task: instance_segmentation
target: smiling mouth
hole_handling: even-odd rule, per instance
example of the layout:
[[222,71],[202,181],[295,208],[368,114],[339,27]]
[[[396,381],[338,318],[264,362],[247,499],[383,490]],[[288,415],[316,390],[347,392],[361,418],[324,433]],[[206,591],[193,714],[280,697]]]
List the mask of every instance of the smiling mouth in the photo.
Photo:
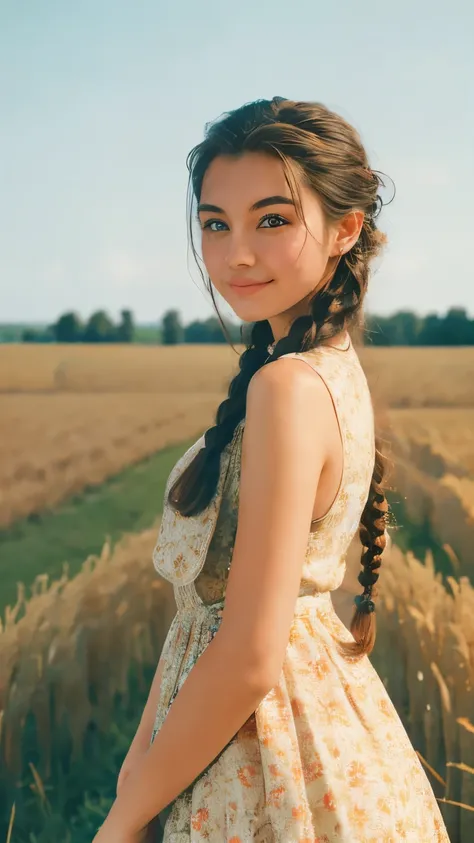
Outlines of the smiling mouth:
[[240,293],[253,292],[265,287],[274,282],[271,279],[271,281],[263,283],[247,285],[243,286],[244,285],[230,285],[232,289]]

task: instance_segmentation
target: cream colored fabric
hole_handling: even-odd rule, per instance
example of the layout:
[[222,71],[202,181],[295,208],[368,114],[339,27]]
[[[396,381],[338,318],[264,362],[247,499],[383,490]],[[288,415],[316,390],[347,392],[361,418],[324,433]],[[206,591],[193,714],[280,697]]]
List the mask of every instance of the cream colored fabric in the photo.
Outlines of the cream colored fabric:
[[[333,398],[344,445],[344,467],[340,489],[327,515],[311,525],[300,586],[280,681],[261,702],[256,711],[195,781],[159,816],[164,828],[163,843],[248,843],[399,843],[450,843],[433,791],[390,698],[367,656],[358,659],[347,655],[340,645],[354,638],[335,613],[330,595],[343,581],[347,549],[356,533],[369,490],[374,462],[374,425],[371,397],[355,348],[325,348],[292,355],[310,365],[325,382]],[[237,526],[241,447],[245,419],[237,427],[232,441],[222,453],[219,484],[212,502],[203,514],[187,519],[172,511],[165,501],[172,482],[203,446],[203,436],[176,463],[167,482],[163,517],[153,559],[157,572],[173,584],[178,610],[170,628],[163,650],[164,670],[152,741],[160,728],[173,701],[187,675],[219,627]]]

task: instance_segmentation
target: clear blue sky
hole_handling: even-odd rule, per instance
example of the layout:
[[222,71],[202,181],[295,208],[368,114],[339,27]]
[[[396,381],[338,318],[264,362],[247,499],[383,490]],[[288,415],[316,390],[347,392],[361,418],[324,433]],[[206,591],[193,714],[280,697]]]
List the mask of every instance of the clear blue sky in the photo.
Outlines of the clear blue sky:
[[[78,3],[47,0],[0,0],[0,320],[51,320],[67,309],[75,309],[84,317],[102,306],[115,318],[122,307],[131,307],[139,321],[156,321],[170,306],[180,309],[185,321],[212,315],[212,306],[186,248],[186,152],[201,139],[205,123],[253,98],[278,96],[321,101],[354,123],[365,142],[372,167],[388,173],[396,183],[397,195],[378,220],[390,243],[372,281],[368,308],[381,314],[408,307],[422,314],[460,304],[474,316],[473,217],[474,179],[473,6],[466,1],[363,0],[340,2],[244,0],[235,3],[170,0],[82,0]],[[223,315],[231,315],[221,300]]]

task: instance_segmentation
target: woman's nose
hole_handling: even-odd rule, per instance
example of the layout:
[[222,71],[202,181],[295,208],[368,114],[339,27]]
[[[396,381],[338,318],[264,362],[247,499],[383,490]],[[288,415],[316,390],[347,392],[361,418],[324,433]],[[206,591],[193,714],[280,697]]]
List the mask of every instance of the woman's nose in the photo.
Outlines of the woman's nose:
[[228,240],[227,263],[229,267],[233,269],[242,266],[253,266],[255,263],[255,254],[248,241],[244,237],[233,234]]

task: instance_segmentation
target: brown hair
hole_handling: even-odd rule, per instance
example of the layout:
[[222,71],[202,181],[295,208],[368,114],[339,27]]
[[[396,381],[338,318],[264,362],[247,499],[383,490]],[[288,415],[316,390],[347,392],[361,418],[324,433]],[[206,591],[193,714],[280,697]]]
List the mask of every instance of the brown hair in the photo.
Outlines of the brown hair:
[[[332,277],[311,299],[309,313],[294,320],[287,335],[276,343],[269,362],[288,352],[303,352],[351,327],[363,328],[362,304],[367,290],[370,264],[386,241],[386,236],[378,230],[375,221],[383,204],[377,188],[385,183],[368,165],[367,156],[357,131],[340,116],[319,103],[294,101],[275,96],[271,101],[257,100],[224,115],[219,120],[207,125],[204,140],[192,149],[188,156],[190,208],[193,197],[199,203],[204,175],[211,162],[218,156],[260,152],[279,157],[299,216],[303,219],[297,178],[314,189],[322,203],[327,220],[334,223],[356,208],[365,212],[365,217],[358,240],[348,253],[339,259]],[[245,417],[247,387],[255,372],[268,362],[268,346],[274,339],[268,320],[253,323],[249,342],[239,359],[239,372],[230,383],[228,396],[216,410],[215,425],[206,431],[202,448],[170,489],[168,503],[183,516],[191,516],[203,511],[215,494],[219,475],[221,452],[232,441],[237,424]],[[376,435],[376,456],[370,492],[361,518],[360,537],[363,547],[359,581],[364,587],[363,594],[355,598],[356,609],[350,626],[355,641],[345,645],[352,655],[369,654],[374,647],[376,628],[372,590],[378,578],[382,552],[386,544],[386,524],[388,506],[382,486],[385,470],[385,460],[381,451],[381,440]],[[227,332],[216,305],[211,283],[199,267],[225,334]],[[200,266],[192,235],[193,217],[189,213],[189,231],[194,257]]]

